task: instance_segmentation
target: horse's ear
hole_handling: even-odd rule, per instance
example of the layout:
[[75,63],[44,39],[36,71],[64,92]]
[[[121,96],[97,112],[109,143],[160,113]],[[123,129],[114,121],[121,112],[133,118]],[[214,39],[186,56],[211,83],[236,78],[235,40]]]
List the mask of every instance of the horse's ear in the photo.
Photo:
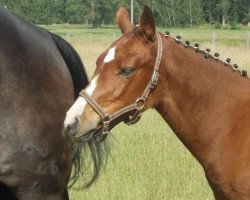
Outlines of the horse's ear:
[[119,8],[119,9],[116,15],[116,19],[117,23],[119,26],[123,34],[126,33],[131,32],[133,28],[132,24],[131,24],[128,12],[125,7],[121,5]]
[[155,31],[156,27],[155,22],[153,14],[151,10],[148,6],[145,6],[143,11],[140,17],[139,26],[142,31],[143,34],[145,39],[149,41],[153,41],[155,37],[156,29]]

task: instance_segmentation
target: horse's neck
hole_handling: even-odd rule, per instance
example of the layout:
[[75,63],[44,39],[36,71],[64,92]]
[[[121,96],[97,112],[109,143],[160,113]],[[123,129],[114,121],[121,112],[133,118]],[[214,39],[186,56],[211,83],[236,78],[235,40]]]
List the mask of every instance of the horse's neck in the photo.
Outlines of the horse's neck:
[[195,156],[199,160],[203,163],[203,157],[209,153],[211,149],[222,140],[225,135],[229,133],[232,126],[236,121],[233,116],[237,115],[237,110],[241,109],[239,103],[250,99],[250,81],[246,78],[244,78],[221,63],[210,58],[206,58],[201,53],[197,53],[192,49],[186,49],[183,45],[177,44],[171,39],[164,40],[164,49],[162,63],[160,67],[160,78],[158,88],[158,102],[156,108],[180,139]]

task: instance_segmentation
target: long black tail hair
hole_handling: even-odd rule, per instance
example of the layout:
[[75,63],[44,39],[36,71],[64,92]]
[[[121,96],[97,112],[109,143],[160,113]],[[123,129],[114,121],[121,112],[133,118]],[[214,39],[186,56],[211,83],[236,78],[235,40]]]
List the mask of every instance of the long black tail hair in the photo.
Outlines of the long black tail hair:
[[[74,143],[72,151],[72,162],[73,166],[71,174],[71,178],[68,187],[73,187],[79,177],[90,177],[84,174],[92,171],[91,177],[86,180],[83,186],[88,188],[98,177],[100,171],[102,167],[106,162],[107,149],[107,145],[105,143],[97,143],[93,140],[89,140],[91,141],[80,143]],[[50,32],[48,32],[52,38],[67,65],[73,80],[74,88],[74,95],[76,100],[80,91],[87,86],[88,82],[89,84],[88,78],[81,60],[79,56],[73,47],[69,43],[59,36]],[[90,159],[92,159],[92,165],[86,157],[90,151]],[[82,188],[81,186],[77,188]]]

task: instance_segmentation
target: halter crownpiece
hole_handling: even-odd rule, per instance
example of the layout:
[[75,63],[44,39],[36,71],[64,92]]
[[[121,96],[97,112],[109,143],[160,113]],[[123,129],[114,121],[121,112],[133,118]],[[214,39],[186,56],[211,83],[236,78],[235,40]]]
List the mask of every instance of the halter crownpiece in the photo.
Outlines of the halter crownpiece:
[[122,121],[124,121],[127,125],[131,125],[134,124],[140,120],[143,109],[146,101],[151,91],[155,88],[158,83],[159,75],[159,69],[161,61],[162,55],[162,41],[161,37],[157,32],[157,55],[154,67],[153,73],[150,80],[140,98],[137,99],[134,103],[122,108],[115,112],[111,114],[107,114],[99,104],[87,93],[83,90],[78,94],[82,97],[83,97],[96,112],[100,117],[101,119],[101,131],[97,134],[94,136],[96,141],[100,141],[104,140],[106,136],[113,127]]

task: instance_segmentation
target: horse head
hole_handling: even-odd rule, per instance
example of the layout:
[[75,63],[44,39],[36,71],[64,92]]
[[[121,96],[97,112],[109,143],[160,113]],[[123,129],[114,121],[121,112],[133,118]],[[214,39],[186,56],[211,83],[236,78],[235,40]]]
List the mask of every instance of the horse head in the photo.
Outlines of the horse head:
[[118,123],[125,120],[128,124],[132,124],[139,120],[141,113],[156,104],[156,93],[153,89],[158,80],[158,69],[160,64],[161,54],[161,36],[156,33],[156,27],[154,18],[150,9],[146,5],[140,17],[139,24],[133,28],[127,10],[121,5],[116,16],[116,20],[122,32],[122,36],[118,39],[107,49],[99,56],[96,62],[96,69],[89,85],[81,92],[79,97],[70,109],[68,110],[64,124],[66,133],[68,137],[77,139],[81,138],[85,140],[91,138],[96,131],[102,133],[98,140],[102,140],[108,131]]

